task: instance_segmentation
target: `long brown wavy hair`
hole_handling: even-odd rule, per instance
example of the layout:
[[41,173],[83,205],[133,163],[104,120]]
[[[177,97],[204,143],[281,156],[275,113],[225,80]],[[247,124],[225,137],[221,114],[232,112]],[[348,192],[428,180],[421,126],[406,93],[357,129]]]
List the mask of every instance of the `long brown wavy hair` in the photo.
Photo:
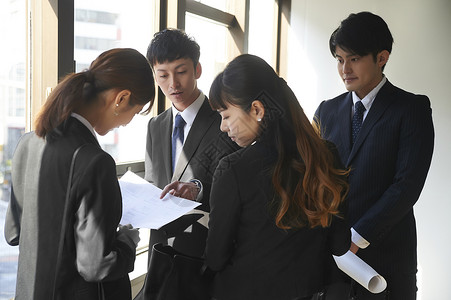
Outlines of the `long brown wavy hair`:
[[35,124],[35,131],[36,135],[43,137],[70,117],[71,113],[81,106],[86,105],[98,100],[98,95],[102,92],[111,89],[128,89],[131,93],[130,105],[144,105],[151,102],[144,114],[149,112],[153,104],[155,93],[155,88],[153,74],[149,64],[145,57],[136,50],[129,48],[117,48],[106,51],[101,54],[91,63],[90,68],[86,71],[67,75],[54,89],[49,96],[38,115]]
[[272,181],[276,194],[273,202],[275,222],[278,227],[283,229],[300,228],[307,226],[311,228],[319,226],[326,227],[330,225],[333,216],[341,217],[339,208],[347,193],[348,187],[346,176],[349,172],[339,167],[332,152],[334,146],[320,138],[318,130],[310,123],[292,90],[275,72],[264,60],[254,55],[245,54],[237,57],[216,77],[210,89],[209,100],[213,109],[226,109],[228,103],[237,106],[248,112],[253,101],[257,99],[261,101],[266,109],[259,138],[275,144],[278,153],[278,157],[272,172]]

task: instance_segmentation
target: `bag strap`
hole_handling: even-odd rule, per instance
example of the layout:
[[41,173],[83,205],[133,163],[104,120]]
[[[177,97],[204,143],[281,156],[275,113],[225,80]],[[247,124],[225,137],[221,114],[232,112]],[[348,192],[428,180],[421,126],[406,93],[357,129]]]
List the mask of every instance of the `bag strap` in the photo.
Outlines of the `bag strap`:
[[55,274],[53,286],[53,292],[52,299],[56,300],[55,299],[57,286],[56,285],[58,275],[58,271],[61,265],[62,253],[64,242],[65,233],[67,225],[67,217],[69,208],[70,196],[70,192],[72,183],[72,179],[74,171],[75,160],[79,152],[83,147],[88,144],[85,144],[78,147],[75,151],[73,155],[70,167],[69,175],[66,194],[62,223],[59,242],[57,256]]

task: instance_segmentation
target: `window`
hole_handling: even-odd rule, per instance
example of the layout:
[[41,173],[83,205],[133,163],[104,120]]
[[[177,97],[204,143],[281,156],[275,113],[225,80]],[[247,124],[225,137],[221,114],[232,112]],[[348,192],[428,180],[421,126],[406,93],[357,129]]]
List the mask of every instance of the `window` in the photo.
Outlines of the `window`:
[[273,0],[250,0],[249,21],[249,36],[248,53],[259,56],[265,60],[266,62],[274,67],[276,66],[277,36],[277,14],[277,3]]
[[0,47],[0,96],[2,104],[0,106],[0,299],[9,299],[14,298],[18,257],[18,247],[11,247],[5,242],[4,231],[5,215],[10,196],[11,160],[15,147],[20,137],[24,133],[26,125],[26,63],[26,0],[20,0],[0,1],[0,27],[7,30],[0,30],[0,40],[8,42],[8,47]]
[[5,99],[8,99],[8,117],[18,117],[22,119],[26,118],[25,117],[25,88],[23,87],[17,86],[17,83],[24,82],[24,78],[23,80],[15,80],[16,84],[10,86],[9,89],[8,97]]
[[[84,0],[74,0],[74,59],[76,63],[76,73],[88,68],[91,62],[102,52],[109,49],[128,47],[136,49],[145,55],[149,43],[153,35],[158,29],[155,24],[156,6],[156,0],[136,0],[132,2],[117,0],[100,0],[96,1]],[[119,163],[140,160],[144,160],[147,125],[150,116],[143,116],[137,115],[130,124],[112,131],[104,136],[97,136],[103,149],[109,153]]]
[[[199,88],[207,95],[211,84],[216,75],[223,70],[228,62],[241,53],[249,53],[260,56],[275,68],[277,63],[278,13],[278,2],[274,0],[250,0],[248,6],[237,1],[227,0],[201,0],[197,1],[187,1],[184,27],[179,25],[200,44],[201,53],[202,75],[198,81]],[[241,10],[247,10],[250,14],[244,14]],[[238,29],[242,32],[237,33]]]
[[[223,70],[228,60],[226,45],[228,30],[226,26],[213,22],[209,20],[187,12],[185,30],[188,35],[193,37],[199,45],[201,51],[200,62],[202,66],[202,74],[198,81],[198,86],[208,97],[209,90],[212,82],[216,75]],[[213,43],[212,41],[212,36],[216,37]]]
[[76,36],[75,39],[75,45],[76,49],[95,50],[99,50],[103,51],[108,49],[115,48],[117,43],[115,39],[96,38],[88,37]]
[[115,24],[118,18],[118,14],[109,12],[92,10],[84,9],[75,9],[75,21],[80,22],[88,22],[100,24]]
[[246,1],[228,0],[202,0],[198,1],[186,1],[186,11],[184,17],[180,20],[177,27],[185,30],[187,34],[193,37],[200,46],[201,53],[200,60],[202,67],[202,75],[198,81],[199,88],[208,96],[210,86],[217,74],[223,70],[227,63],[239,54],[246,52],[246,16],[245,11],[247,7]]

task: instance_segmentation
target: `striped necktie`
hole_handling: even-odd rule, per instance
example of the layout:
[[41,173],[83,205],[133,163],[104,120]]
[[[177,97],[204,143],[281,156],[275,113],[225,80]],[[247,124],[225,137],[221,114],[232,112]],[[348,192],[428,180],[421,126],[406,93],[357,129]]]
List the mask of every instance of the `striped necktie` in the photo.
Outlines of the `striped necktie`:
[[366,110],[364,106],[361,101],[357,101],[355,104],[355,110],[354,115],[352,119],[352,144],[354,144],[362,125],[364,111]]

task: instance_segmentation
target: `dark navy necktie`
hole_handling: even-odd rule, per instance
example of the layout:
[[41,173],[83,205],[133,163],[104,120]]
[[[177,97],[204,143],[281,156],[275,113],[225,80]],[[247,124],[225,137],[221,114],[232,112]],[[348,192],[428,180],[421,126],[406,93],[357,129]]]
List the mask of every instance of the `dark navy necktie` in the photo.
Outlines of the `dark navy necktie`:
[[366,110],[364,106],[361,101],[357,101],[355,104],[355,108],[354,115],[352,119],[352,144],[354,144],[359,132],[360,131],[363,120],[363,115],[365,110]]
[[174,127],[172,137],[172,171],[174,172],[176,161],[176,157],[177,141],[180,141],[180,148],[183,144],[184,140],[184,127],[186,123],[180,114],[177,114],[175,118]]

